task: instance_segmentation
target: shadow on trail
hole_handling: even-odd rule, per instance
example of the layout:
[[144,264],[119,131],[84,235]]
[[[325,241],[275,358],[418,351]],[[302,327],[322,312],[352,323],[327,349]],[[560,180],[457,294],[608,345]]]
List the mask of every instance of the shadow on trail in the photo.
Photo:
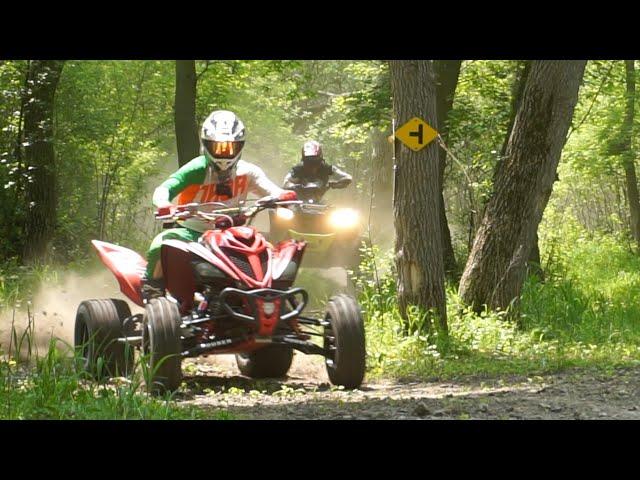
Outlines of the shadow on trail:
[[[294,378],[255,380],[240,376],[221,377],[211,376],[195,376],[187,378],[191,400],[197,395],[205,395],[195,404],[204,409],[226,409],[239,419],[365,419],[369,420],[384,419],[504,419],[640,419],[640,409],[637,405],[637,399],[640,394],[638,367],[617,369],[614,374],[579,369],[541,377],[537,381],[483,382],[425,382],[370,384],[361,390],[351,391],[337,390],[328,384],[301,383]],[[210,397],[204,392],[207,388],[216,393]],[[229,391],[233,386],[240,391]]]

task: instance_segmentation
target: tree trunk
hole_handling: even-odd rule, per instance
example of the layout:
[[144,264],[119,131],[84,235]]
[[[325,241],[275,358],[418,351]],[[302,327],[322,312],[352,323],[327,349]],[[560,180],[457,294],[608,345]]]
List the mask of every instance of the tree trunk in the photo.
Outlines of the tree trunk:
[[[510,114],[508,127],[501,151],[500,160],[505,156],[507,146],[521,101],[528,74],[532,63],[529,59],[524,61],[519,61],[516,68],[515,77],[512,87],[512,97]],[[541,265],[538,234],[536,230],[527,262],[527,275],[532,274],[536,275],[539,279],[544,280],[544,274]],[[496,168],[496,173],[499,169],[500,159]]]
[[25,161],[31,177],[26,186],[26,211],[23,260],[27,262],[33,262],[41,259],[45,253],[47,246],[53,235],[55,229],[57,209],[55,156],[53,138],[54,134],[53,119],[55,94],[64,63],[65,61],[37,60],[31,62],[29,72],[30,100],[25,104],[24,119]]
[[[406,310],[409,305],[416,305],[436,317],[440,331],[446,332],[447,328],[444,286],[444,273],[439,211],[439,172],[438,145],[433,142],[419,151],[414,152],[398,142],[396,153],[395,187],[394,194],[394,220],[396,235],[395,253],[398,276],[398,297],[401,313],[406,316]],[[390,61],[390,67],[394,114],[399,127],[416,115],[431,125],[436,125],[436,93],[433,68],[430,61]]]
[[196,79],[195,60],[176,60],[176,82],[174,112],[176,140],[179,166],[183,166],[199,154],[199,143],[196,119],[196,89],[197,83]]
[[3,227],[3,238],[6,242],[6,250],[0,253],[0,259],[22,255],[23,245],[21,226],[24,222],[24,192],[26,167],[23,161],[23,145],[24,139],[23,135],[24,115],[26,103],[29,99],[29,72],[31,60],[26,60],[23,74],[24,79],[20,95],[20,102],[17,132],[13,141],[13,158],[12,162],[17,169],[15,177],[16,187],[7,197],[5,191],[3,197],[3,214],[0,223]]
[[625,173],[626,187],[630,213],[630,224],[632,236],[640,249],[640,198],[638,190],[637,179],[635,167],[635,153],[632,145],[635,97],[635,67],[634,60],[625,60],[626,80],[626,100],[625,115],[622,127],[622,146],[623,164]]
[[504,309],[519,297],[526,273],[526,263],[530,253],[533,240],[556,179],[557,167],[571,121],[586,61],[532,61],[527,79],[503,160],[495,176],[494,191],[488,203],[460,283],[460,293],[463,300],[478,312],[485,305],[494,308]]
[[371,207],[372,207],[370,220],[371,228],[375,234],[376,241],[386,245],[393,241],[393,233],[389,226],[391,220],[391,216],[393,180],[391,173],[393,169],[393,144],[388,140],[392,130],[384,131],[375,129],[370,136],[372,148],[371,153],[371,178],[372,190]]
[[[448,117],[452,107],[459,76],[462,60],[441,60],[433,62],[436,75],[436,101],[437,121],[436,128],[445,142],[448,138]],[[444,186],[444,173],[446,165],[446,152],[442,147],[439,151],[439,201],[440,205],[439,210],[440,223],[442,238],[443,259],[445,272],[450,278],[454,279],[457,272],[457,265],[453,248],[450,231],[447,219],[443,192]]]
[[[504,158],[508,143],[513,127],[515,120],[521,101],[528,74],[531,66],[532,61],[519,61],[516,69],[514,81],[512,85],[511,107],[509,119],[509,123],[501,151],[500,158]],[[495,170],[498,171],[498,165]]]

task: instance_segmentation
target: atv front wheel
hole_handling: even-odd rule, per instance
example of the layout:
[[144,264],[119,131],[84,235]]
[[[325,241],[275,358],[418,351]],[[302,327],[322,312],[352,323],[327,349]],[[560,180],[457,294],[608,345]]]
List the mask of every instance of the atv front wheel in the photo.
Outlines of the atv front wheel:
[[324,339],[324,348],[328,352],[325,361],[327,371],[330,381],[335,385],[341,385],[349,389],[358,388],[362,383],[365,373],[366,357],[364,324],[360,307],[354,298],[345,294],[340,294],[332,297],[327,306],[325,320],[330,324],[325,326]]
[[146,306],[143,322],[143,348],[144,360],[146,368],[144,372],[148,390],[153,393],[160,394],[166,391],[172,392],[178,389],[182,381],[181,360],[181,344],[180,331],[181,317],[177,305],[166,298],[153,298]]
[[79,353],[81,361],[80,368],[98,380],[121,375],[126,376],[132,372],[134,360],[134,350],[132,346],[127,344],[118,342],[118,338],[126,336],[123,326],[123,321],[131,315],[129,306],[125,301],[117,299],[86,300],[79,305],[76,316],[74,330],[74,347]]
[[236,363],[241,373],[246,376],[253,378],[283,378],[287,373],[291,365],[293,356],[293,351],[290,347],[275,345],[269,345],[253,352],[240,354],[236,354]]

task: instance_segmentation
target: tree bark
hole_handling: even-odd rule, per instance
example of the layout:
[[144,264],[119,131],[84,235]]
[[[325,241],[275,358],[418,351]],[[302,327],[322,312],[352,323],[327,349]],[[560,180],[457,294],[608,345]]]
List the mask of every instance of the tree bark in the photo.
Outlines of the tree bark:
[[635,165],[635,152],[632,144],[633,132],[635,97],[635,67],[634,60],[625,60],[626,82],[626,96],[625,115],[622,127],[622,145],[623,165],[625,173],[627,196],[629,204],[631,233],[639,248],[640,248],[640,196],[638,190],[637,179]]
[[[527,78],[531,65],[531,61],[519,61],[515,73],[515,78],[513,84],[512,83],[511,107],[507,131],[500,154],[500,159],[505,156],[509,138],[510,138],[515,120],[521,101],[526,83]],[[495,170],[498,171],[498,165]]]
[[53,235],[57,217],[56,174],[55,154],[53,141],[54,131],[53,122],[55,94],[64,63],[64,61],[44,60],[35,60],[30,63],[28,84],[31,92],[30,97],[25,106],[24,117],[25,161],[31,178],[27,181],[25,201],[27,206],[26,211],[24,236],[23,261],[31,263],[39,260],[44,256],[47,246]]
[[[530,70],[531,64],[530,60],[519,61],[516,69],[514,81],[512,85],[512,98],[509,122],[507,133],[505,137],[501,151],[500,158],[501,160],[505,155],[507,146],[513,127],[518,109],[520,105],[528,74]],[[541,262],[539,246],[539,240],[537,231],[536,230],[527,262],[527,275],[532,274],[537,275],[539,279],[544,280],[544,273],[541,266]],[[496,167],[496,172],[498,171],[500,160]]]
[[375,128],[370,137],[372,147],[371,152],[372,196],[372,217],[370,221],[373,230],[376,231],[376,238],[380,233],[386,239],[392,240],[393,234],[383,220],[390,217],[391,213],[392,200],[393,180],[391,173],[393,169],[393,144],[388,140],[391,131],[381,131]]
[[[436,101],[437,121],[436,128],[445,142],[448,138],[448,117],[452,107],[459,76],[462,60],[441,60],[433,62],[436,74]],[[446,153],[445,149],[439,149],[439,201],[440,205],[439,210],[440,223],[442,238],[443,259],[445,272],[450,278],[454,279],[457,272],[457,264],[452,244],[451,235],[447,219],[443,192],[444,186],[444,175],[446,164]]]
[[[394,221],[396,233],[395,253],[398,276],[398,299],[401,313],[406,316],[407,306],[415,305],[430,313],[430,319],[435,317],[440,331],[447,332],[442,239],[440,231],[439,200],[440,189],[438,147],[434,141],[416,153],[398,142],[396,153],[396,162],[394,200]],[[394,114],[399,126],[415,116],[422,118],[431,125],[436,125],[436,93],[433,67],[430,61],[390,61],[390,67]]]
[[486,208],[460,283],[460,293],[463,300],[477,311],[485,306],[504,309],[519,297],[526,274],[526,264],[534,237],[556,180],[557,167],[573,114],[586,61],[532,61],[527,79],[503,160],[496,173],[493,193]]
[[196,121],[196,92],[197,84],[195,66],[195,60],[176,60],[176,82],[174,112],[176,140],[179,166],[183,166],[199,154],[199,148],[198,129]]

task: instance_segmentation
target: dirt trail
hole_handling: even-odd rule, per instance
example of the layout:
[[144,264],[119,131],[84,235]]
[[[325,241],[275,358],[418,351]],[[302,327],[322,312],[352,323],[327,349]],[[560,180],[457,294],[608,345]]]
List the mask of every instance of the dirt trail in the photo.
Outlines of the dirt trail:
[[239,418],[256,419],[533,419],[640,419],[640,367],[618,369],[610,374],[595,371],[577,370],[531,378],[517,377],[487,380],[474,379],[446,382],[399,382],[383,381],[366,383],[360,390],[350,392],[330,387],[321,358],[296,354],[289,378],[280,380],[253,380],[240,376],[232,356],[186,361],[184,368],[187,389],[177,397],[181,403],[194,404],[204,408],[225,408]]

